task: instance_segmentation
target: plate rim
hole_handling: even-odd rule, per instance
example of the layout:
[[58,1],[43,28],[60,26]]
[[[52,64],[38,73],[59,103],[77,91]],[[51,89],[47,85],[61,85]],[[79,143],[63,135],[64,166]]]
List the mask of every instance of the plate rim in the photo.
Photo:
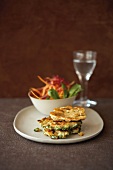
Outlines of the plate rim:
[[[14,118],[13,125],[13,127],[17,134],[18,134],[24,138],[25,138],[32,141],[37,142],[43,143],[54,144],[64,144],[77,143],[88,140],[95,137],[102,131],[104,126],[104,122],[102,118],[99,114],[98,112],[91,108],[84,108],[87,110],[95,112],[98,116],[101,122],[101,128],[96,132],[91,135],[87,136],[88,137],[82,136],[80,140],[80,138],[76,139],[78,138],[74,138],[58,139],[51,139],[49,136],[47,140],[45,137],[42,141],[42,138],[31,136],[24,133],[19,130],[16,126],[16,122],[21,113],[23,112],[30,109],[36,109],[37,112],[37,109],[32,105],[25,107],[19,110]],[[42,114],[42,116],[45,116],[46,118],[47,115]],[[38,112],[40,113],[39,110]]]

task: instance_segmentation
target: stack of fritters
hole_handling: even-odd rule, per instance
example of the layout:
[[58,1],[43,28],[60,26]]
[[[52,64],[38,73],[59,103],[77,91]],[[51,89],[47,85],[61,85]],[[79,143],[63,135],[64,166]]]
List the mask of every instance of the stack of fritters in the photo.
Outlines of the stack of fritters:
[[38,121],[43,129],[43,133],[53,139],[60,139],[65,138],[71,134],[76,134],[80,132],[81,130],[82,120],[84,120],[86,118],[85,109],[81,107],[77,107],[67,106],[66,107],[62,107],[56,108],[52,111],[54,112],[50,112],[50,116],[48,117],[43,118],[40,120],[38,120]]

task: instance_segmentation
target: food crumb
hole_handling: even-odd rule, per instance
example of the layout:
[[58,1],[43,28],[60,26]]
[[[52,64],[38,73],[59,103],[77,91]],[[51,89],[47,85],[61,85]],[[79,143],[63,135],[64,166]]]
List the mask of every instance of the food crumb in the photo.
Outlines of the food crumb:
[[35,128],[34,131],[37,132],[43,131],[39,128]]
[[84,132],[79,132],[78,134],[79,136],[83,136],[84,134]]

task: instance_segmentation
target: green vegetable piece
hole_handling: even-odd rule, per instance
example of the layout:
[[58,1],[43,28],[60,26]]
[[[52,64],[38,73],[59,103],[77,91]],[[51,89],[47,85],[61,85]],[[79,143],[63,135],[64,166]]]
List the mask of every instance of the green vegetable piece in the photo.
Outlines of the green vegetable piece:
[[48,100],[51,98],[48,96],[45,98]]
[[60,99],[60,98],[57,91],[53,89],[49,89],[51,90],[48,90],[48,95],[54,99]]
[[41,130],[41,129],[37,127],[37,128],[34,129],[35,132],[40,132]]
[[77,96],[78,93],[82,91],[81,85],[80,84],[76,84],[72,86],[69,91],[69,97],[76,96]]
[[67,98],[69,94],[69,93],[65,84],[62,83],[61,85],[63,89],[63,98]]

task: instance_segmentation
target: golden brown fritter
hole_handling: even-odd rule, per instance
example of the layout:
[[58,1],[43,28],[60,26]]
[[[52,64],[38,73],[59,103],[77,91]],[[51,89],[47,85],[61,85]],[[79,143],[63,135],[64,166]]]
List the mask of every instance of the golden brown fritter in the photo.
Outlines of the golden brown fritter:
[[64,121],[62,120],[69,121],[76,121],[83,120],[86,118],[85,109],[83,107],[79,107],[65,106],[67,107],[62,107],[56,108],[52,111],[54,112],[50,112],[50,117],[55,121]]
[[76,121],[72,122],[67,122],[63,120],[64,121],[55,121],[52,119],[50,118],[52,117],[49,117],[45,118],[47,117],[44,118],[40,120],[37,121],[41,124],[42,129],[43,128],[47,128],[53,130],[51,129],[58,130],[67,130],[72,129],[76,127],[81,126],[82,122],[83,121],[79,121],[75,122]]

